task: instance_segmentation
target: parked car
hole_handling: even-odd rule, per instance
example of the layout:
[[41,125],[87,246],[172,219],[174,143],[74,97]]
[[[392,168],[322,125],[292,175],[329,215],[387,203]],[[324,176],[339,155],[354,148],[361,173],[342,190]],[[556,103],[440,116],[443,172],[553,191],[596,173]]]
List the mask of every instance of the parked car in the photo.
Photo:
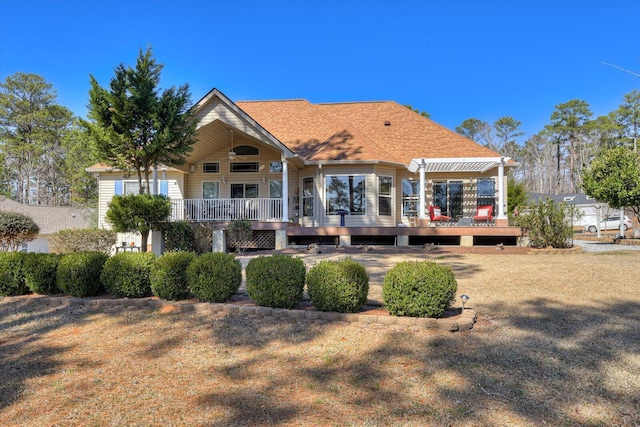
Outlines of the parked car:
[[[600,225],[600,230],[618,230],[620,227],[620,220],[619,216],[611,216],[613,217],[608,217],[601,220]],[[623,230],[625,231],[632,227],[632,221],[625,215],[623,222]],[[592,233],[597,233],[597,226],[595,221],[585,226],[585,230],[587,230]]]

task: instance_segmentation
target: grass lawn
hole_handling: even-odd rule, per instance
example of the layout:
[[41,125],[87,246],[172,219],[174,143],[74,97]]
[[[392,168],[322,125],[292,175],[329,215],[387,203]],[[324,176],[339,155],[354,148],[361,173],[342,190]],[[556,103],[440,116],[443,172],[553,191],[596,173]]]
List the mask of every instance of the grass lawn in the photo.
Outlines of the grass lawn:
[[360,253],[356,258],[367,265],[372,277],[370,299],[378,300],[383,272],[400,259],[427,258],[453,266],[460,291],[472,297],[467,305],[478,311],[478,322],[471,331],[453,333],[386,325],[234,316],[219,319],[207,314],[127,307],[86,308],[81,305],[54,307],[32,300],[0,301],[0,426],[204,425],[336,425],[537,426],[541,425],[638,426],[640,419],[640,252],[610,254],[534,255],[510,254],[506,251],[487,254],[402,254]]

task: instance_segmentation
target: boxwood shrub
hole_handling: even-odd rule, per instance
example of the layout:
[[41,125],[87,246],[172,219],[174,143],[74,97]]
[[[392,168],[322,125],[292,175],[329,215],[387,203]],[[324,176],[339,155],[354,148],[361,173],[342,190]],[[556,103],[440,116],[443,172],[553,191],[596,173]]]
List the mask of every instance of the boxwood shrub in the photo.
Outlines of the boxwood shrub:
[[364,267],[351,259],[346,258],[338,261],[330,260],[324,260],[312,267],[307,275],[307,291],[315,307],[320,311],[355,312],[366,303],[369,285],[369,278]]
[[386,275],[383,282],[383,299],[386,307],[391,315],[400,316],[427,317],[441,317],[454,300],[457,289],[457,283],[453,272],[450,267],[429,261],[406,261],[396,264]]
[[5,296],[25,295],[27,289],[25,284],[23,270],[24,259],[26,254],[19,252],[0,252],[0,295]]
[[108,259],[104,265],[101,276],[101,280],[107,291],[116,296],[130,298],[139,298],[146,297],[151,295],[150,272],[156,256],[151,252],[122,252]]
[[212,302],[225,302],[238,291],[242,280],[242,268],[240,262],[233,255],[220,252],[213,253],[209,252],[201,255],[195,258],[190,264],[187,269],[187,280],[192,293],[201,300]]
[[154,295],[169,300],[178,300],[186,298],[190,293],[186,275],[186,269],[196,256],[194,252],[168,252],[156,259],[151,268],[150,279],[151,289]]
[[246,268],[246,285],[249,296],[255,303],[262,306],[291,309],[295,307],[302,301],[305,282],[306,270],[304,263],[301,259],[281,254],[270,256],[261,256],[250,261]]
[[85,251],[63,255],[60,259],[57,270],[56,277],[56,283],[58,288],[63,292],[74,297],[84,297],[98,295],[103,289],[100,279],[102,268],[108,257],[105,253]]
[[60,292],[56,284],[56,275],[58,264],[60,259],[60,255],[48,253],[29,253],[25,255],[24,264],[24,277],[26,286],[34,293],[45,294],[54,294]]

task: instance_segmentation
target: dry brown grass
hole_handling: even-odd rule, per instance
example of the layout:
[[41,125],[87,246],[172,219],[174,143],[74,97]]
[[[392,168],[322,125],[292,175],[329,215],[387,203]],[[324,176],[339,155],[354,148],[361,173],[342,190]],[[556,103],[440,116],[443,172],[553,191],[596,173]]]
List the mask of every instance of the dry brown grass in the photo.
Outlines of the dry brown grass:
[[378,253],[352,254],[367,263],[372,275],[372,299],[377,299],[381,275],[398,259],[427,257],[451,265],[457,273],[459,292],[472,296],[469,304],[477,310],[480,318],[472,331],[451,333],[369,324],[241,317],[214,318],[210,315],[138,308],[86,308],[80,305],[53,307],[29,300],[0,302],[0,425],[48,426],[89,425],[465,425],[639,425],[640,397],[640,253],[560,255],[512,255],[508,253],[428,255],[407,253],[386,255]]

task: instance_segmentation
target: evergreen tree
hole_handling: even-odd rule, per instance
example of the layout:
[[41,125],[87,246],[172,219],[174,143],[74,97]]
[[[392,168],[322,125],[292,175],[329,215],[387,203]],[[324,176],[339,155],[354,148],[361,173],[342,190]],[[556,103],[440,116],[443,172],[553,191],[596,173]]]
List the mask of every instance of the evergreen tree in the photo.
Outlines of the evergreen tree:
[[163,65],[156,62],[149,47],[146,52],[140,50],[135,69],[121,64],[117,67],[108,89],[101,87],[95,78],[91,76],[89,115],[90,121],[85,123],[90,135],[96,142],[99,154],[108,165],[124,170],[137,173],[141,193],[150,193],[149,177],[154,167],[161,164],[169,166],[183,164],[195,141],[196,119],[188,108],[191,102],[187,84],[177,89],[173,87],[160,93],[158,86]]

